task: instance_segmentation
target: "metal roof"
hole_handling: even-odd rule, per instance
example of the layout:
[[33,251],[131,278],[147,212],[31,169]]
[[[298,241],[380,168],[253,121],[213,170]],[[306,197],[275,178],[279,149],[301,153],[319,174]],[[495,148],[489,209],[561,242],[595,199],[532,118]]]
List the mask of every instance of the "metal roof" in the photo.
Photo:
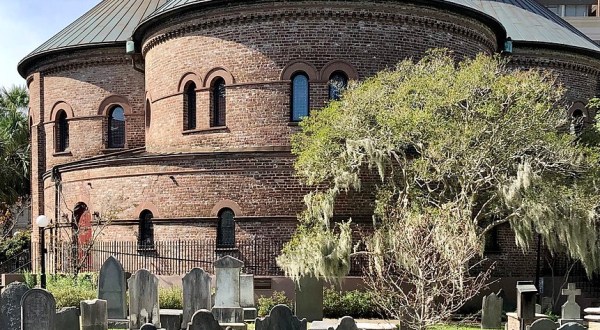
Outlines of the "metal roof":
[[124,43],[132,34],[135,28],[139,23],[168,0],[104,0],[33,51],[20,61],[18,69],[23,76],[26,65],[33,59],[50,52],[73,48],[88,47]]
[[549,10],[540,4],[533,0],[445,0],[447,1],[470,7],[493,17],[499,21],[505,29],[507,34],[513,41],[552,44],[559,46],[569,46],[591,51],[600,52],[600,47],[583,33]]
[[[192,9],[191,7],[231,1],[219,0],[104,0],[92,9],[25,57],[18,65],[19,72],[24,76],[26,67],[36,59],[48,53],[75,48],[84,48],[118,44],[123,43],[135,33],[137,38],[154,22],[162,18]],[[578,30],[544,7],[533,0],[412,0],[418,2],[464,8],[469,12],[482,14],[481,19],[497,21],[504,27],[507,36],[517,43],[537,43],[560,47],[574,48],[588,52],[600,53],[600,47]]]

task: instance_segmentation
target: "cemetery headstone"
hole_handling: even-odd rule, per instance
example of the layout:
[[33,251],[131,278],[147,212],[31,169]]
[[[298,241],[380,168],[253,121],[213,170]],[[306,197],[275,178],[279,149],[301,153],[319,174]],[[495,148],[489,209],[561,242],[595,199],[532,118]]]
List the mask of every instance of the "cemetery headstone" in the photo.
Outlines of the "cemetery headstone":
[[211,300],[211,279],[210,275],[200,268],[194,268],[182,278],[183,290],[183,311],[182,328],[185,329],[191,320],[194,313],[199,310],[203,309],[208,310],[212,307]]
[[301,318],[305,318],[310,322],[323,319],[323,280],[313,277],[302,277],[296,285],[295,288],[296,297],[295,310],[295,315]]
[[581,295],[581,290],[576,288],[575,283],[568,283],[567,289],[562,289],[562,295],[567,295],[567,301],[562,305],[561,312],[561,319],[558,320],[560,325],[566,324],[570,322],[574,322],[578,323],[583,324],[583,320],[581,317],[581,310],[580,306],[576,302],[576,296]]
[[255,324],[255,330],[277,330],[281,329],[292,330],[307,330],[307,320],[305,319],[300,320],[299,318],[293,315],[291,310],[285,305],[277,305],[270,311],[269,315],[261,319],[257,317]]
[[481,328],[484,329],[501,329],[501,320],[503,303],[503,299],[496,294],[492,293],[489,295],[483,297],[482,305]]
[[558,328],[558,324],[549,319],[539,319],[535,321],[527,328],[530,330],[555,330]]
[[562,325],[557,329],[560,330],[585,330],[586,328],[582,325],[578,323],[574,322],[570,322]]
[[[357,324],[353,318],[349,316],[344,316],[339,320],[339,324],[336,326],[335,330],[358,330]],[[329,328],[332,329],[334,328]]]
[[56,303],[54,298],[51,293],[43,289],[35,288],[26,292],[23,296],[21,302],[21,330],[55,330]]
[[115,257],[111,256],[103,263],[100,272],[98,282],[98,298],[107,301],[108,319],[127,319],[126,291],[125,272],[120,262]]
[[23,296],[29,289],[26,284],[18,282],[14,282],[9,284],[2,292],[0,296],[0,329],[20,329],[21,325],[21,301]]
[[253,321],[257,316],[257,310],[255,306],[254,291],[254,274],[241,274],[240,277],[240,304],[243,309],[243,319],[246,321]]
[[182,326],[182,310],[176,309],[160,309],[160,319],[161,327],[167,330],[177,330],[184,329],[188,326]]
[[128,279],[129,295],[129,325],[130,329],[140,329],[143,324],[150,323],[160,328],[159,300],[158,297],[158,278],[145,269],[140,269]]
[[219,323],[214,317],[214,315],[208,310],[203,309],[195,312],[189,324],[188,330],[221,330]]
[[108,329],[107,304],[108,306],[107,300],[95,299],[93,300],[86,300],[80,302],[81,321],[81,330],[104,330]]
[[64,307],[56,312],[55,321],[55,325],[56,329],[63,330],[80,330],[80,325],[79,312],[76,307]]
[[157,328],[154,324],[150,323],[145,323],[145,325],[144,323],[140,329],[141,330],[157,330]]
[[215,273],[216,277],[216,284],[215,301],[212,312],[216,319],[221,323],[243,324],[243,310],[240,304],[240,274],[243,263],[239,260],[230,256],[226,256],[214,262]]

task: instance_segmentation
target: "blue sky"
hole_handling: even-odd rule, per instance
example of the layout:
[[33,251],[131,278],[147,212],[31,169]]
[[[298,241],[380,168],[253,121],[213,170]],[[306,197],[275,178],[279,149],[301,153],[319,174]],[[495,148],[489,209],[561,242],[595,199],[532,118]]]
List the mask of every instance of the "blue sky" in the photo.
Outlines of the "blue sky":
[[8,87],[19,84],[25,85],[25,81],[17,72],[17,65],[20,60],[43,43],[100,2],[100,0],[0,0],[0,86]]

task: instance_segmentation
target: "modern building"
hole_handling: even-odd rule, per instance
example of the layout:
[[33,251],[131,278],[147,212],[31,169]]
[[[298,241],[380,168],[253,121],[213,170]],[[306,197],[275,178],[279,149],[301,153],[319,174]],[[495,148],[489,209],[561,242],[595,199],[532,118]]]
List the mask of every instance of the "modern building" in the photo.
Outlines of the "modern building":
[[[311,188],[300,185],[294,173],[289,137],[299,129],[298,122],[337,95],[336,87],[353,79],[363,79],[406,58],[420,58],[428,48],[443,47],[451,50],[460,58],[503,53],[514,67],[551,69],[567,89],[566,98],[573,105],[570,112],[591,122],[594,115],[583,106],[589,98],[600,95],[600,48],[589,38],[533,0],[478,1],[468,0],[343,1],[127,0],[105,0],[25,57],[17,68],[29,87],[32,149],[32,219],[45,214],[51,221],[51,228],[45,231],[49,265],[59,269],[64,256],[57,252],[62,241],[81,247],[91,243],[130,242],[140,248],[130,254],[166,255],[159,242],[214,240],[211,250],[235,251],[244,240],[286,241],[296,228],[296,215],[303,210],[303,197]],[[530,276],[535,273],[535,251],[522,252],[516,248],[509,228],[501,229],[494,235],[499,244],[497,275],[508,277]],[[371,207],[368,189],[346,196],[335,211],[336,217],[352,216],[355,222],[369,230]],[[36,229],[33,241],[40,240]]]
[[538,0],[538,2],[563,19],[581,31],[597,43],[600,43],[600,17],[599,2],[595,0]]

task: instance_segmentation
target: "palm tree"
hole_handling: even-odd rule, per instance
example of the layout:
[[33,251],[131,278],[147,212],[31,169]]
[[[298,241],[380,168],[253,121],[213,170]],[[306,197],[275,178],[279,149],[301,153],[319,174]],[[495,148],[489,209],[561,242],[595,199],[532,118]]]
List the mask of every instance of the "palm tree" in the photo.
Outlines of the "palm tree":
[[27,89],[23,86],[12,86],[10,89],[0,88],[0,202],[6,205],[10,205],[14,203],[20,198],[30,194],[30,147],[28,122],[26,114],[29,100]]

